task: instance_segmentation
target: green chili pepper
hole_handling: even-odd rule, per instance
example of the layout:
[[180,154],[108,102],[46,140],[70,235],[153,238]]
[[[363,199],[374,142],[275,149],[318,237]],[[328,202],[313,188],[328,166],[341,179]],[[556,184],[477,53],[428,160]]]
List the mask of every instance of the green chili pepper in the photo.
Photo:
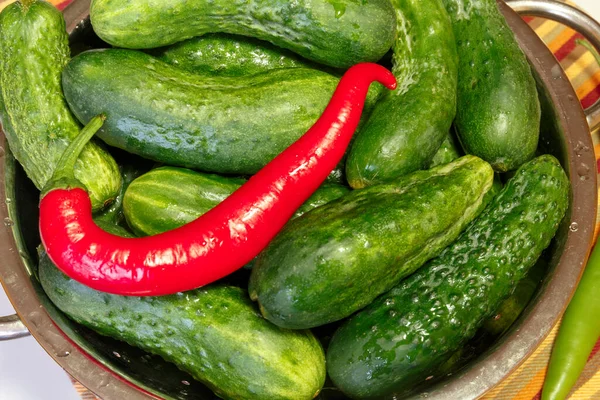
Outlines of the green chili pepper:
[[563,317],[553,349],[547,373],[542,392],[542,400],[552,400],[565,399],[581,373],[594,346],[600,335],[600,246],[596,246],[592,253],[578,287]]
[[[584,368],[590,354],[600,335],[600,246],[596,246],[592,251],[585,270],[577,289],[563,317],[553,348],[547,373],[542,391],[542,400],[554,400],[565,399],[578,379],[581,372]],[[600,54],[587,42],[578,40],[577,43],[586,47],[595,57],[600,65]]]

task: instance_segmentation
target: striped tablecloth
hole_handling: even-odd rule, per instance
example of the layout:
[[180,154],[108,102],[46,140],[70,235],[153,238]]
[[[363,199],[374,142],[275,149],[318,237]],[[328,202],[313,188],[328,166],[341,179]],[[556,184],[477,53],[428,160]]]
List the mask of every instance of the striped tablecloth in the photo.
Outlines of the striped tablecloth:
[[[584,108],[593,104],[600,96],[600,69],[591,54],[582,47],[576,45],[575,40],[582,36],[569,29],[550,21],[537,18],[527,18],[526,20],[535,31],[545,42],[560,62],[567,75],[571,81]],[[540,398],[540,394],[553,341],[556,334],[556,326],[536,351],[513,373],[499,385],[485,395],[482,399],[489,400],[507,400],[511,399],[528,400],[535,400]],[[600,345],[600,341],[596,346],[579,381],[571,394],[570,399],[576,400],[600,399]],[[600,172],[600,135],[598,131],[592,134],[598,168]],[[95,399],[94,395],[74,380],[75,387],[84,399]],[[49,0],[60,9],[64,8],[71,0]],[[0,9],[15,0],[0,0]],[[597,220],[596,229],[596,236],[600,229],[600,225]]]
[[[581,35],[568,28],[553,22],[538,18],[525,18],[529,24],[548,46],[562,66],[574,87],[583,107],[587,108],[596,102],[600,97],[600,69],[591,53],[575,43],[576,39],[583,39]],[[553,342],[559,326],[555,326],[549,335],[530,357],[514,372],[500,384],[485,395],[482,399],[489,400],[506,400],[510,399],[529,400],[539,400]],[[600,399],[600,340],[596,345],[579,380],[573,389],[569,398],[579,400]],[[597,163],[597,171],[600,172],[600,131],[592,132],[592,137]],[[600,230],[600,221],[596,220],[595,236],[597,237]],[[571,0],[566,2],[574,4]]]

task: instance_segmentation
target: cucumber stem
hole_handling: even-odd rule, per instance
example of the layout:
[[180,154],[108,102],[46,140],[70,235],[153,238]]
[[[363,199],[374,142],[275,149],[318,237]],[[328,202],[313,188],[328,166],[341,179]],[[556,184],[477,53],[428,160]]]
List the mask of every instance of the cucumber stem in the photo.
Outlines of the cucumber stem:
[[29,9],[30,6],[38,0],[21,0],[21,4],[22,4],[24,9],[26,10]]
[[103,113],[90,120],[86,126],[81,131],[75,139],[67,146],[58,162],[51,178],[42,191],[42,197],[51,190],[58,187],[71,187],[75,186],[80,187],[84,186],[75,178],[74,173],[75,164],[81,153],[84,147],[102,126],[106,117]]

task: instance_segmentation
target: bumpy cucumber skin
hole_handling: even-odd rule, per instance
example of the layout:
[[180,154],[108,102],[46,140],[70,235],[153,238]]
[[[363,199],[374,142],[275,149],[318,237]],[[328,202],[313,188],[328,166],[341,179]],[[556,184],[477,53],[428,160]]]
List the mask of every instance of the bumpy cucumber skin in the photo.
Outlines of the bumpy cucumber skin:
[[441,0],[393,0],[398,25],[393,58],[393,72],[400,86],[396,91],[387,91],[376,105],[368,120],[358,133],[350,151],[346,165],[347,180],[352,187],[359,188],[387,181],[414,171],[426,168],[444,139],[456,114],[458,57],[450,20]]
[[153,0],[139,0],[124,2],[120,0],[93,0],[90,10],[91,21],[95,31],[102,39],[116,47],[140,49],[160,47],[205,34],[221,32],[253,37],[270,42],[277,46],[293,51],[311,60],[335,67],[345,68],[362,61],[377,61],[388,51],[394,39],[395,18],[389,0],[309,0],[225,1],[203,0],[191,2],[184,0],[159,1]]
[[493,317],[487,319],[482,325],[481,330],[487,335],[494,337],[498,337],[508,329],[521,314],[529,303],[541,281],[549,268],[546,260],[539,259],[537,263],[532,267],[524,278],[520,280],[513,293],[500,304],[497,310],[493,312]]
[[[511,327],[529,303],[544,276],[547,271],[547,261],[541,259],[531,268],[526,276],[519,282],[512,295],[505,299],[491,317],[487,318],[471,339],[468,340],[464,345],[442,364],[431,375],[440,378],[456,372],[457,371],[478,355],[489,349],[492,344],[505,332]],[[424,381],[421,386],[427,385],[429,381]]]
[[[59,159],[72,138],[77,136],[81,128],[66,104],[61,87],[61,72],[71,57],[63,15],[50,3],[35,0],[28,8],[18,1],[6,7],[0,14],[0,116],[0,120],[11,150],[37,188],[42,189],[50,178]],[[86,145],[75,167],[75,177],[82,182],[89,191],[93,207],[96,211],[116,196],[121,183],[118,167],[113,158],[103,149],[93,142]]]
[[269,43],[252,38],[234,35],[220,34],[208,34],[203,36],[194,38],[151,52],[152,55],[163,61],[193,73],[216,76],[245,76],[265,72],[273,69],[302,67],[311,68],[313,64],[295,54],[274,46]]
[[533,157],[538,143],[541,111],[534,78],[525,56],[519,47],[512,32],[497,7],[496,0],[443,0],[452,20],[452,26],[456,39],[459,58],[458,93],[458,104],[455,125],[460,142],[467,153],[476,155],[489,162],[496,171],[501,172],[513,170]]
[[480,216],[471,223],[454,243],[414,274],[350,319],[334,334],[327,352],[328,372],[334,384],[351,397],[370,398],[394,394],[400,395],[424,380],[467,341],[483,323],[514,290],[519,280],[523,278],[552,239],[567,209],[569,200],[569,181],[557,160],[552,156],[544,155],[524,164]]
[[[235,191],[244,183],[245,179],[202,173],[183,168],[171,167],[159,167],[137,178],[129,185],[123,199],[123,211],[129,227],[139,236],[153,235],[177,228],[197,218],[214,207]],[[347,187],[334,184],[324,184],[295,212],[295,217],[337,198],[350,191]]]
[[444,140],[431,160],[429,167],[430,168],[440,165],[446,164],[458,158],[462,155],[462,151],[453,134],[449,131]]
[[[88,51],[73,58],[63,71],[63,89],[68,103],[80,121],[86,122],[101,111],[108,117],[98,135],[106,143],[143,157],[173,165],[217,173],[250,175],[257,171],[306,132],[320,116],[331,98],[339,79],[325,72],[303,68],[281,69],[246,77],[209,77],[190,74],[141,52],[131,50],[111,49]],[[378,91],[370,91],[365,108],[371,107]]]
[[139,236],[152,235],[174,229],[191,221],[213,208],[241,186],[246,181],[242,178],[224,177],[217,175],[201,173],[184,168],[170,167],[159,167],[135,179],[129,186],[124,195],[123,204],[124,215],[130,228]]
[[46,256],[42,255],[39,268],[39,279],[46,293],[55,305],[72,319],[100,333],[123,341],[164,358],[209,387],[220,397],[227,399],[311,399],[320,391],[325,379],[324,352],[318,340],[308,331],[293,331],[280,329],[262,318],[243,289],[225,286],[209,286],[203,289],[162,297],[132,297],[111,295],[93,290],[69,278],[57,269]]
[[396,285],[402,277],[409,275],[453,241],[468,222],[475,217],[484,196],[492,185],[493,173],[489,165],[476,157],[466,156],[453,163],[426,171],[418,171],[396,181],[351,192],[290,222],[258,257],[250,279],[249,290],[252,299],[259,302],[262,314],[278,326],[295,329],[313,327],[339,320],[366,306],[379,295]]

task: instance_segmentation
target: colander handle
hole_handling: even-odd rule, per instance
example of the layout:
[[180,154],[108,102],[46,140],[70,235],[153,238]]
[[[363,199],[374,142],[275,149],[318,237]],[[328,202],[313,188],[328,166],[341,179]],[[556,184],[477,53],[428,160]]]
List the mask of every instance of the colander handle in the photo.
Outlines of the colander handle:
[[[552,20],[558,22],[571,28],[583,36],[600,52],[600,23],[583,11],[571,5],[554,0],[506,0],[507,4],[516,12],[521,15],[540,17]],[[584,110],[591,132],[600,127],[600,99],[591,106]]]
[[0,341],[14,339],[29,335],[29,332],[26,326],[24,325],[16,314],[0,317]]

